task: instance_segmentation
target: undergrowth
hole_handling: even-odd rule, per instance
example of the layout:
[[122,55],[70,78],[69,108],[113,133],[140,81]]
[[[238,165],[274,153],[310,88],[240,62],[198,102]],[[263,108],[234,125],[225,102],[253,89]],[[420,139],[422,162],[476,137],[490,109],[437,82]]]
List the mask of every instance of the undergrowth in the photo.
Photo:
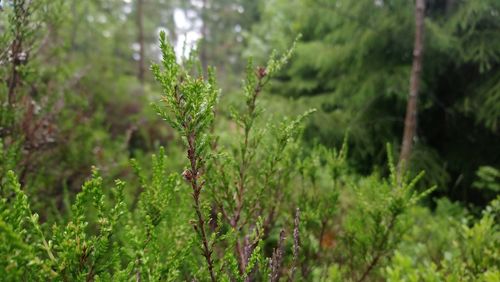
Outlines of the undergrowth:
[[[311,150],[302,144],[302,127],[313,109],[295,118],[264,119],[264,106],[258,102],[270,80],[290,59],[294,48],[281,55],[273,53],[265,66],[256,66],[249,60],[243,86],[242,103],[234,105],[228,118],[232,128],[229,135],[221,135],[215,125],[218,102],[220,92],[212,68],[204,71],[194,55],[179,63],[163,32],[159,38],[163,57],[161,65],[153,65],[152,71],[163,92],[161,101],[155,104],[156,111],[177,133],[183,144],[185,168],[181,171],[169,170],[169,159],[162,148],[153,156],[147,169],[132,159],[131,164],[140,187],[134,187],[120,180],[110,187],[95,167],[66,213],[55,220],[41,220],[31,207],[29,192],[24,192],[14,171],[15,155],[12,148],[1,148],[0,257],[0,277],[5,281],[375,281],[383,279],[391,281],[499,281],[500,252],[498,227],[499,201],[494,200],[477,221],[450,203],[440,204],[435,214],[416,204],[434,189],[418,191],[415,184],[424,176],[397,178],[391,148],[387,146],[389,177],[374,174],[363,178],[349,169],[347,141],[339,150],[316,146]],[[441,212],[445,204],[459,211],[453,218],[450,211]]]

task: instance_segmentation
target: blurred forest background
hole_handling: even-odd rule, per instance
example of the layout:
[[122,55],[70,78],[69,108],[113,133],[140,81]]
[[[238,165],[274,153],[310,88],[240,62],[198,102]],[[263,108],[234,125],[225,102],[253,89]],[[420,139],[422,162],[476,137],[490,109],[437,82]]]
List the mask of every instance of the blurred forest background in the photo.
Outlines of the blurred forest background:
[[[275,267],[271,270],[281,274],[290,270],[292,282],[295,269],[300,261],[302,277],[325,277],[310,281],[498,281],[500,200],[500,0],[426,0],[415,135],[409,139],[413,147],[407,163],[410,176],[425,170],[425,175],[415,188],[419,193],[434,185],[437,187],[417,207],[412,185],[396,179],[391,154],[397,159],[401,152],[411,77],[413,73],[417,10],[413,0],[0,0],[0,264],[13,282],[20,277],[39,277],[10,271],[29,262],[41,267],[35,271],[50,278],[94,281],[95,276],[115,275],[129,280],[158,266],[160,279],[201,281],[214,273],[208,258],[212,251],[222,266],[234,252],[224,252],[234,241],[273,258],[279,255],[285,228],[296,247],[301,229],[301,254],[286,253],[286,262],[292,262],[292,267]],[[222,148],[229,148],[208,166],[212,169],[186,168],[186,153],[181,140],[182,131],[176,131],[160,118],[152,105],[168,98],[168,83],[162,81],[176,62],[164,60],[162,68],[168,72],[151,73],[151,64],[159,63],[171,53],[164,43],[160,49],[159,33],[164,32],[179,61],[184,62],[193,49],[202,66],[198,74],[214,65],[221,93],[213,132]],[[235,240],[219,239],[224,242],[210,250],[206,245],[202,256],[186,254],[195,247],[190,221],[197,232],[205,227],[214,237],[222,232],[213,223],[224,207],[238,211],[223,224],[234,232]],[[217,189],[201,193],[211,228],[205,226],[198,198],[203,184],[192,184],[199,225],[193,224],[190,193],[178,194],[182,172],[185,181],[202,177]],[[247,72],[247,84],[242,80],[250,57],[256,66],[266,66],[267,58],[276,50],[286,52],[293,44],[296,50],[285,65],[273,76],[267,88],[260,87],[263,78],[278,64],[275,60],[265,67]],[[246,270],[250,255],[233,258],[233,273],[228,276],[256,280],[267,268],[264,263],[254,270]],[[124,200],[107,190],[100,192],[95,187],[114,185],[113,178],[128,182]],[[314,107],[317,111],[306,119],[284,120],[280,131],[268,124],[283,117],[297,116]],[[256,206],[271,210],[269,220],[254,223]],[[106,224],[124,227],[112,235],[90,237],[91,234],[108,231]],[[119,224],[114,213],[127,203],[126,224]],[[163,251],[184,256],[162,266]],[[236,115],[234,105],[241,111],[242,92],[247,97],[248,114]],[[121,256],[114,271],[103,254]],[[84,200],[92,193],[94,208],[84,212]],[[304,120],[303,136],[295,143],[295,129]],[[274,196],[258,194],[269,187],[278,191]],[[87,227],[84,214],[100,220]],[[151,215],[162,214],[167,222],[160,225]],[[48,244],[41,230],[56,235]],[[250,82],[258,81],[254,94],[248,94]],[[269,137],[262,137],[279,132],[276,147]],[[249,244],[249,235],[257,229],[256,243]],[[245,184],[254,188],[242,201]],[[110,237],[121,251],[105,244]],[[154,246],[146,251],[152,229]],[[259,235],[259,224],[272,226]],[[68,223],[66,230],[47,226]],[[80,239],[94,244],[90,252]],[[25,227],[28,213],[33,227]],[[122,182],[115,182],[118,190],[123,189]],[[210,89],[212,81],[201,83]],[[111,219],[101,220],[101,216],[109,214]],[[150,155],[159,152],[150,164]],[[92,171],[94,165],[103,177]],[[262,108],[263,119],[256,119]]]
[[[242,0],[87,0],[34,1],[30,23],[16,32],[27,34],[19,44],[18,65],[22,67],[14,85],[10,85],[12,58],[10,26],[6,13],[0,13],[1,55],[2,102],[12,90],[19,93],[14,98],[27,111],[16,118],[2,110],[2,136],[8,136],[8,124],[17,120],[19,134],[24,135],[23,152],[19,157],[21,183],[43,181],[34,195],[51,195],[59,197],[64,189],[78,190],[93,163],[113,175],[127,174],[123,166],[129,157],[141,158],[162,144],[169,148],[174,134],[158,119],[149,104],[159,99],[159,90],[149,70],[150,63],[159,61],[158,35],[163,29],[180,57],[196,46],[203,66],[215,65],[223,93],[220,115],[229,115],[228,107],[240,85],[246,58],[253,57],[260,63],[275,49],[285,50],[297,35],[302,34],[291,62],[273,81],[264,102],[268,112],[279,115],[300,113],[313,106],[319,110],[307,125],[304,138],[309,146],[319,143],[332,147],[339,146],[348,133],[351,167],[361,174],[368,174],[375,170],[385,174],[385,143],[390,141],[397,152],[401,143],[409,84],[414,38],[414,5],[407,1],[377,0],[348,1],[308,0],[274,0],[270,1]],[[413,172],[426,171],[425,185],[438,184],[435,196],[444,196],[471,206],[483,206],[499,192],[500,140],[500,29],[499,2],[495,0],[468,1],[454,0],[427,0],[423,65],[418,111],[418,123],[410,165]],[[2,5],[7,6],[13,2],[3,0]],[[7,140],[12,144],[20,140]]]

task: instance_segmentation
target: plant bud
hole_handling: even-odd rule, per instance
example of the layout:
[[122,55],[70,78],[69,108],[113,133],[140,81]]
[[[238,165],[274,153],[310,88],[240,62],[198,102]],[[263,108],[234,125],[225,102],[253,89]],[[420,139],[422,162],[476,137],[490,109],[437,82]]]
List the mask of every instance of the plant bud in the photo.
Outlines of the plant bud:
[[258,67],[257,72],[258,78],[261,79],[267,75],[267,71],[265,67]]
[[190,170],[188,169],[186,169],[182,174],[183,177],[185,181],[190,182],[191,182],[191,181],[193,177],[193,176]]

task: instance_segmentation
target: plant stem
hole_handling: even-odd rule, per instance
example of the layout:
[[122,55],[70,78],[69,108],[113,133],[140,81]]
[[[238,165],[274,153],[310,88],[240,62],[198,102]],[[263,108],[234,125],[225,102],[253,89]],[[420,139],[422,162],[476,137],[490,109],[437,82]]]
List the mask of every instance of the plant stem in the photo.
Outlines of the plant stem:
[[384,255],[384,251],[383,249],[393,228],[395,225],[397,219],[397,215],[393,214],[390,221],[386,231],[383,235],[378,246],[377,247],[375,251],[375,255],[364,272],[359,280],[356,281],[360,282],[364,281],[367,278],[369,274],[375,267],[378,263],[378,262]]
[[212,250],[210,249],[207,237],[205,224],[206,222],[203,216],[200,201],[200,194],[204,183],[199,183],[198,179],[200,175],[200,172],[198,168],[198,161],[199,157],[196,155],[195,136],[194,134],[188,134],[188,156],[191,165],[190,172],[191,177],[188,179],[191,185],[193,192],[192,194],[194,202],[194,206],[197,217],[197,225],[195,229],[199,234],[201,236],[203,248],[203,255],[207,263],[211,279],[212,282],[217,281],[215,276],[214,269],[214,264],[212,258]]
[[[246,182],[246,174],[250,161],[248,156],[250,135],[255,118],[256,100],[259,95],[260,94],[265,83],[264,78],[267,76],[264,68],[261,67],[257,69],[257,82],[252,91],[251,99],[247,101],[247,111],[243,128],[244,132],[244,142],[240,149],[241,155],[241,162],[239,166],[236,199],[236,206],[230,219],[229,223],[234,230],[239,230],[239,223],[244,205],[244,198]],[[248,247],[245,242],[241,243],[237,237],[235,245],[240,273],[245,274],[249,257],[244,250]],[[250,245],[251,250],[250,253],[254,250]]]

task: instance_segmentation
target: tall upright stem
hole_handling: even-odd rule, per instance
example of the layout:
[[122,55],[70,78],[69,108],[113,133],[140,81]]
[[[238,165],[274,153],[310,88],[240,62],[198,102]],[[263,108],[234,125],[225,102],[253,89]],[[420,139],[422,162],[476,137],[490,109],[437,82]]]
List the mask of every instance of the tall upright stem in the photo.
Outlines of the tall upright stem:
[[208,41],[207,21],[208,23],[207,7],[208,5],[207,0],[202,0],[202,5],[201,14],[202,24],[201,29],[202,43],[200,47],[200,59],[204,73],[205,71],[206,73],[208,65],[208,61],[207,46]]
[[20,85],[21,81],[21,76],[18,68],[21,64],[25,63],[27,56],[26,54],[22,55],[23,37],[24,36],[23,31],[27,24],[27,18],[29,15],[29,6],[27,6],[24,0],[14,0],[13,2],[15,22],[14,20],[14,37],[12,42],[10,46],[10,55],[12,62],[12,66],[9,79],[8,80],[8,98],[7,102],[10,108],[14,107],[16,100],[16,88]]
[[136,9],[137,15],[137,19],[138,39],[139,49],[138,72],[138,78],[142,85],[144,82],[145,73],[144,42],[144,37],[143,14],[143,8],[144,0],[137,0],[137,5]]
[[195,228],[201,238],[202,242],[202,251],[206,261],[210,275],[211,281],[213,282],[217,281],[215,276],[214,267],[214,262],[212,258],[212,249],[210,245],[206,230],[206,221],[203,215],[202,209],[200,201],[200,194],[203,187],[204,183],[199,181],[199,178],[201,174],[199,167],[199,158],[196,151],[195,137],[194,134],[188,134],[188,158],[190,162],[190,168],[188,174],[187,180],[190,182],[193,192],[192,194],[194,202],[194,206],[197,218],[197,222]]
[[415,13],[415,37],[413,53],[413,60],[410,81],[410,86],[405,119],[404,131],[398,168],[398,174],[401,175],[405,171],[411,155],[414,140],[416,132],[417,122],[417,115],[418,97],[420,85],[420,78],[422,70],[422,60],[424,48],[424,24],[425,4],[425,0],[416,0]]

